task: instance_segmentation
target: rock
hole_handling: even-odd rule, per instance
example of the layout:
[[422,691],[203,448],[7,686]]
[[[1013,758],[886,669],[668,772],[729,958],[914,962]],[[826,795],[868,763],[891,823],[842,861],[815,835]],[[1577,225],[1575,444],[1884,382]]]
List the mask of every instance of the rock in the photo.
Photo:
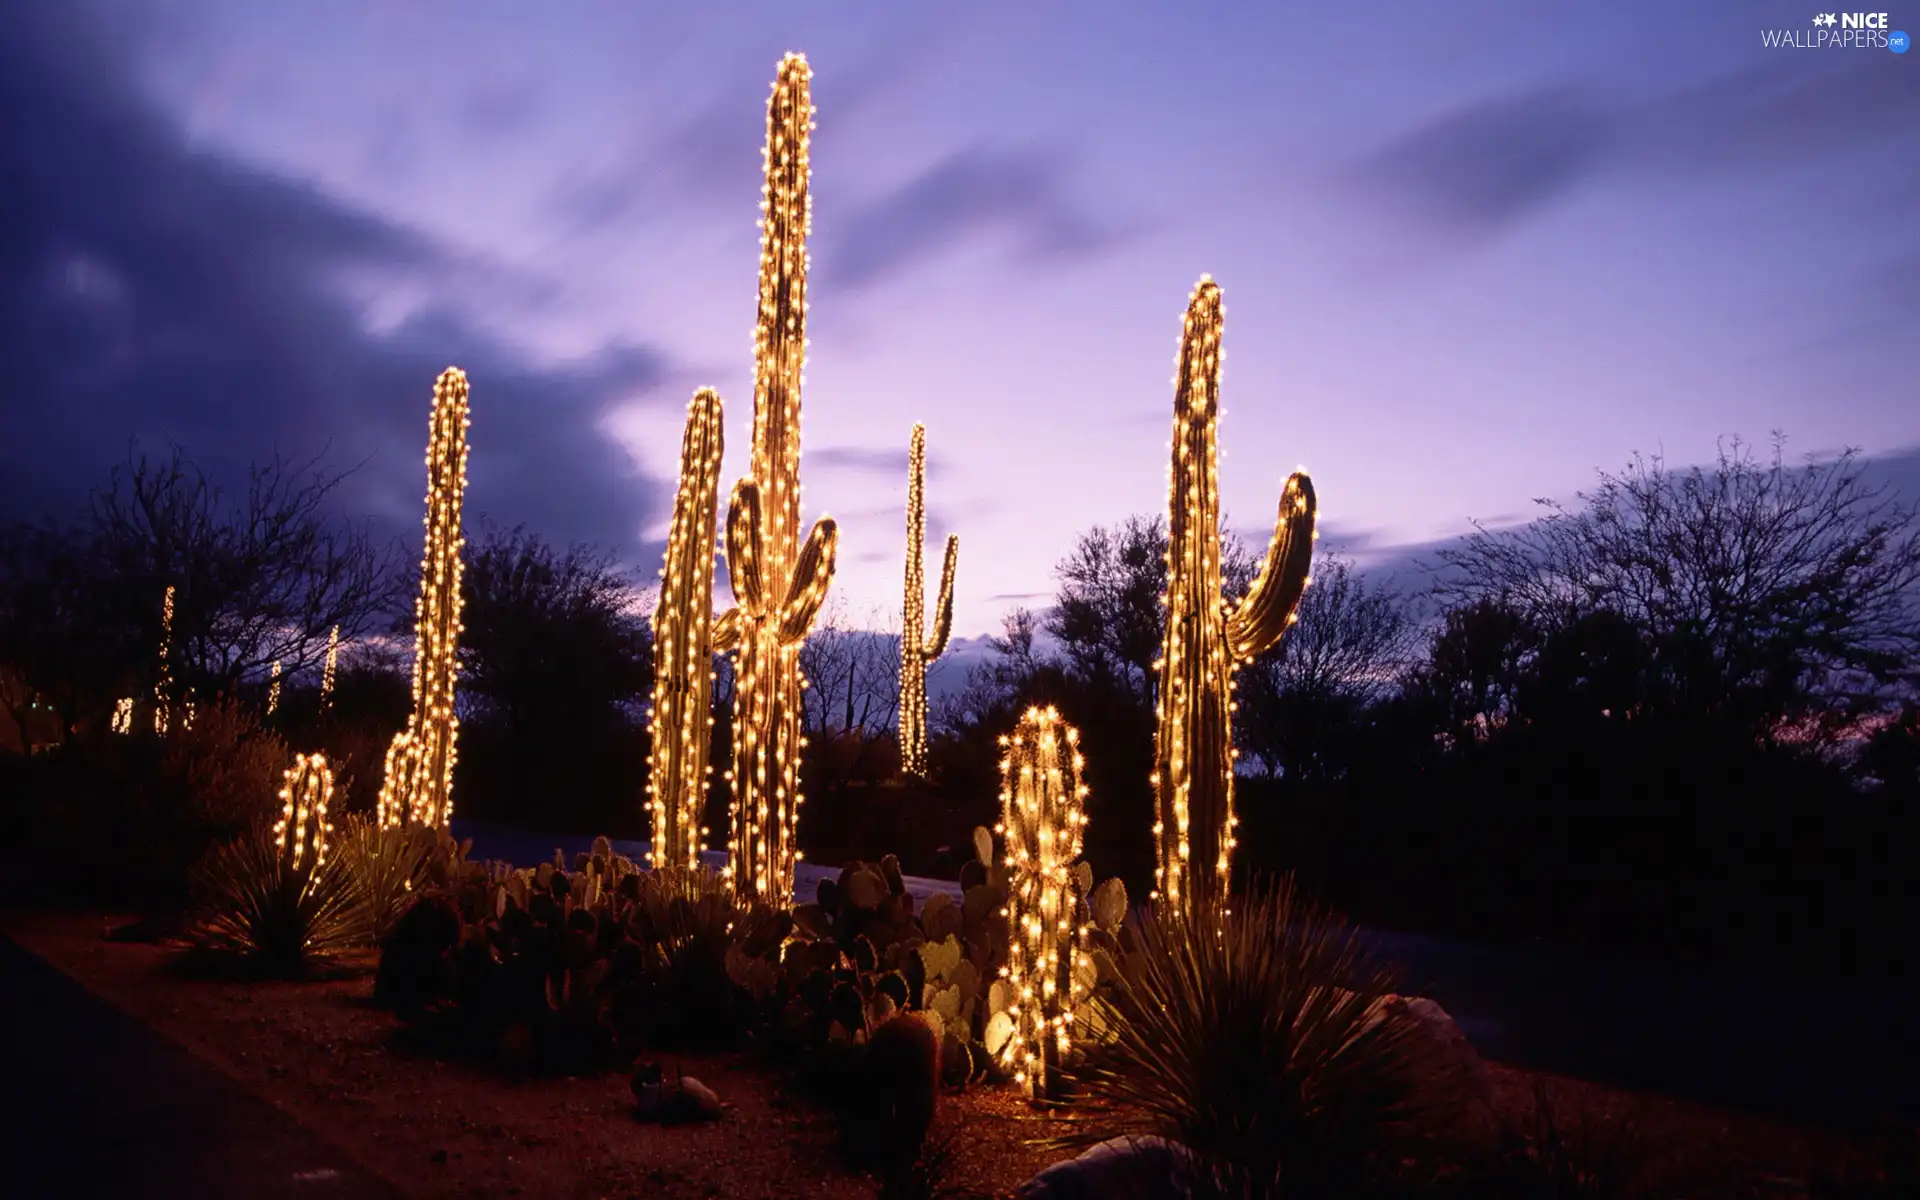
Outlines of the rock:
[[662,1084],[659,1114],[660,1122],[668,1125],[718,1120],[723,1114],[723,1107],[716,1093],[696,1078],[688,1076],[682,1076]]
[[1015,1200],[1185,1200],[1194,1193],[1192,1171],[1185,1148],[1158,1137],[1121,1137],[1097,1144],[1076,1158],[1049,1167],[1028,1181],[1016,1194]]
[[1423,997],[1396,996],[1386,997],[1382,1009],[1410,1022],[1417,1031],[1423,1056],[1427,1057],[1436,1076],[1453,1082],[1466,1089],[1470,1099],[1492,1101],[1492,1088],[1490,1076],[1472,1044],[1458,1024],[1436,1001]]

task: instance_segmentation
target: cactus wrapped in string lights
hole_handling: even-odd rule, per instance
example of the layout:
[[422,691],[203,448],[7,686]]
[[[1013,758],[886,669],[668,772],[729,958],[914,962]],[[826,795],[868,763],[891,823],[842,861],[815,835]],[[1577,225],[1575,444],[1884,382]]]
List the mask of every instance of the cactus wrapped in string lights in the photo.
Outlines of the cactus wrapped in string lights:
[[394,735],[384,759],[383,783],[377,797],[376,822],[380,828],[393,828],[406,824],[411,817],[408,788],[412,777],[408,766],[412,739],[411,731],[404,729]]
[[757,330],[754,417],[750,473],[731,490],[726,555],[735,604],[716,625],[716,648],[733,651],[735,664],[730,852],[727,873],[736,894],[782,905],[790,901],[799,853],[796,834],[801,807],[802,695],[801,647],[826,597],[835,565],[837,525],[824,516],[801,538],[800,419],[805,349],[807,249],[810,215],[808,150],[813,121],[809,68],[803,56],[790,54],[780,64],[768,109]]
[[324,712],[329,709],[336,676],[339,641],[339,627],[336,623],[331,629],[324,664],[319,693],[319,709]]
[[1036,1098],[1055,1094],[1058,1069],[1069,1050],[1073,1012],[1080,998],[1085,953],[1080,909],[1084,899],[1074,876],[1087,822],[1077,729],[1063,722],[1055,709],[1029,708],[1012,736],[1002,736],[1002,821],[995,831],[1004,837],[1008,892],[1008,960],[1005,969],[1013,1031],[1000,1056],[1019,1082],[1029,1084]]
[[1316,515],[1315,493],[1309,477],[1297,471],[1287,479],[1280,499],[1275,531],[1252,589],[1234,606],[1224,600],[1217,477],[1223,307],[1219,287],[1204,275],[1190,298],[1177,358],[1168,521],[1166,626],[1159,660],[1155,768],[1157,866],[1155,899],[1194,906],[1211,890],[1227,891],[1235,842],[1233,716],[1234,675],[1239,666],[1272,647],[1289,627],[1308,580]]
[[334,785],[331,769],[322,753],[296,756],[294,763],[285,773],[279,796],[282,803],[281,817],[274,827],[275,845],[284,866],[292,872],[310,874],[325,862],[328,849],[328,836],[334,828],[327,818]]
[[684,433],[677,492],[665,555],[660,598],[654,623],[655,679],[650,720],[651,744],[649,802],[652,819],[652,867],[697,867],[702,843],[700,822],[710,773],[714,566],[718,485],[723,453],[722,402],[716,391],[701,388],[690,404]]
[[466,480],[469,387],[465,373],[450,366],[436,382],[426,460],[428,487],[426,498],[425,540],[415,624],[415,657],[412,682],[413,708],[402,742],[397,738],[387,758],[387,775],[383,788],[383,825],[410,821],[438,828],[451,820],[458,723],[454,704],[462,599],[462,509]]
[[175,607],[176,588],[170,584],[163,593],[162,626],[155,694],[154,728],[157,734],[165,735],[169,730],[173,685],[171,666],[171,646]]
[[925,426],[914,424],[910,444],[905,591],[901,651],[899,742],[902,772],[909,776],[923,776],[927,770],[928,742],[928,701],[926,682],[928,667],[945,652],[951,629],[954,575],[957,559],[958,537],[950,534],[947,539],[932,633],[925,634],[923,550],[925,535]]
[[282,662],[276,659],[271,666],[270,679],[266,702],[266,715],[271,716],[276,712],[280,698],[281,690]]

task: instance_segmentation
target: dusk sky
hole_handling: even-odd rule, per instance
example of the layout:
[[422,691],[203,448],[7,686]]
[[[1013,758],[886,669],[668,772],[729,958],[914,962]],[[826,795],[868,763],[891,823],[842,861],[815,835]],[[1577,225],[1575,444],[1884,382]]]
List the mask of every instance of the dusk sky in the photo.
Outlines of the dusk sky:
[[[1920,53],[1762,48],[1762,29],[1810,30],[1813,3],[1222,3],[723,4],[61,1],[0,7],[0,515],[32,515],[84,495],[137,434],[227,472],[280,448],[356,465],[350,510],[416,528],[431,385],[444,365],[465,367],[473,384],[469,516],[607,544],[650,573],[657,565],[685,405],[696,386],[715,385],[727,402],[727,483],[747,466],[763,109],[782,52],[805,51],[815,72],[813,280],[803,468],[808,513],[842,521],[839,594],[852,614],[898,620],[909,426],[929,425],[929,539],[962,535],[956,631],[985,633],[1011,605],[1046,601],[1054,564],[1087,526],[1163,509],[1174,349],[1187,294],[1202,272],[1219,279],[1227,302],[1223,497],[1236,527],[1263,536],[1287,472],[1308,466],[1322,498],[1326,545],[1377,558],[1524,513],[1532,496],[1568,496],[1640,449],[1683,463],[1711,461],[1719,436],[1786,434],[1794,454],[1855,446],[1896,463],[1920,464]],[[1892,29],[1920,29],[1919,7],[1889,14]]]

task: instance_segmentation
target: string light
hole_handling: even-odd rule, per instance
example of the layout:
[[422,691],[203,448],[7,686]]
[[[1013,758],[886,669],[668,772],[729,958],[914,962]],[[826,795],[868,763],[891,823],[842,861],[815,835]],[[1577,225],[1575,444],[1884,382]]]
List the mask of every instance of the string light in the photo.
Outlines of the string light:
[[454,705],[462,600],[462,506],[467,480],[468,380],[462,370],[449,366],[436,381],[426,460],[428,483],[420,592],[416,601],[415,654],[412,684],[413,708],[405,731],[390,746],[380,808],[382,824],[416,823],[438,828],[452,819],[452,778],[456,763],[458,723]]
[[275,713],[280,699],[281,689],[282,664],[280,660],[275,660],[271,666],[269,686],[266,705],[266,713],[269,717]]
[[1273,646],[1290,625],[1308,580],[1316,512],[1314,489],[1305,472],[1292,474],[1283,488],[1274,534],[1253,587],[1237,605],[1229,606],[1223,596],[1218,490],[1218,427],[1224,310],[1218,285],[1204,275],[1190,297],[1177,357],[1169,492],[1166,625],[1157,671],[1156,763],[1151,781],[1156,793],[1156,899],[1198,904],[1209,886],[1226,895],[1235,845],[1233,716],[1235,675],[1240,666]]
[[175,602],[175,586],[169,585],[165,590],[163,600],[162,623],[162,635],[160,643],[158,673],[155,688],[155,705],[154,726],[156,734],[164,735],[168,732],[170,717],[170,696],[172,688],[172,677],[170,663],[171,641]]
[[111,732],[118,734],[130,734],[132,729],[134,701],[132,697],[124,697],[117,700],[110,727]]
[[1084,761],[1078,750],[1078,731],[1063,721],[1055,708],[1029,708],[1011,736],[1001,736],[1002,821],[994,830],[1004,838],[1008,884],[1008,958],[1000,974],[1006,980],[1014,1031],[1002,1052],[1002,1060],[1037,1097],[1054,1094],[1058,1070],[1070,1048],[1070,1026],[1082,994],[1079,969],[1085,966],[1084,931],[1074,873],[1085,835],[1087,787],[1080,781]]
[[951,629],[954,575],[957,559],[958,535],[948,535],[932,634],[923,638],[924,602],[923,546],[924,542],[925,425],[914,424],[910,444],[905,591],[901,653],[899,743],[903,775],[924,776],[928,763],[928,702],[926,679],[928,666],[945,652]]
[[655,679],[649,723],[651,746],[648,803],[653,828],[652,865],[694,868],[701,848],[700,821],[710,770],[714,568],[717,490],[723,452],[722,402],[716,391],[701,388],[690,402],[684,434],[678,485],[663,567],[660,599],[654,623]]
[[336,623],[330,632],[319,695],[319,708],[325,712],[330,706],[336,676],[339,642],[339,627]]
[[750,474],[733,487],[728,513],[727,560],[736,606],[719,625],[715,648],[734,652],[736,680],[733,723],[728,878],[736,894],[782,905],[790,902],[799,855],[796,834],[803,798],[800,782],[804,688],[798,653],[827,595],[835,564],[837,525],[825,515],[800,540],[800,408],[804,379],[807,258],[806,239],[811,220],[809,147],[813,121],[809,68],[803,55],[788,54],[780,64],[768,106],[758,307],[754,415]]
[[285,772],[279,796],[282,802],[282,815],[274,827],[275,844],[286,865],[295,871],[313,871],[324,863],[329,846],[328,836],[334,828],[327,818],[334,786],[332,773],[323,753],[296,756],[293,765]]

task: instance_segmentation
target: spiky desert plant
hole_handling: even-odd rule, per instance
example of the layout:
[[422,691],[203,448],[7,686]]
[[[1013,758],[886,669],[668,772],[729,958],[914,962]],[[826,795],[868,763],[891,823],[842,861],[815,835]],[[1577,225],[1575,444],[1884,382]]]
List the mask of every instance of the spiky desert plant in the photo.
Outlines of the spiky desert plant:
[[175,586],[169,585],[165,590],[162,609],[162,626],[155,691],[155,732],[163,736],[169,731],[173,684],[171,669],[171,646],[176,594]]
[[1007,875],[1008,961],[1002,972],[1007,984],[1014,1030],[1002,1053],[1002,1060],[1037,1098],[1057,1095],[1059,1067],[1070,1048],[1072,1014],[1081,998],[1080,968],[1085,962],[1075,869],[1082,847],[1087,820],[1078,731],[1063,721],[1055,708],[1029,708],[1012,734],[1001,737],[1002,819],[996,830],[1004,839]]
[[710,772],[714,570],[717,490],[723,451],[722,400],[713,389],[700,389],[690,403],[683,438],[678,487],[662,572],[661,594],[654,624],[655,681],[650,719],[651,753],[648,789],[653,833],[651,858],[653,867],[695,868],[702,845],[701,817]]
[[266,973],[285,976],[302,974],[314,961],[368,943],[369,929],[362,882],[351,861],[329,852],[331,773],[323,755],[298,756],[282,780],[280,818],[212,851],[195,869],[196,913],[186,928],[189,947],[205,957],[243,962]]
[[396,740],[383,790],[391,803],[382,805],[382,820],[390,824],[406,820],[436,827],[452,820],[452,778],[456,763],[458,722],[454,702],[462,601],[462,508],[466,479],[469,386],[465,373],[449,366],[436,381],[427,454],[426,535],[415,615],[415,657],[412,682],[413,708],[405,732],[405,745]]
[[932,633],[925,634],[923,551],[925,536],[925,425],[914,424],[910,444],[905,585],[901,655],[899,737],[902,773],[912,777],[926,774],[928,750],[928,701],[926,682],[928,667],[944,653],[950,636],[958,537],[950,534],[947,539]]
[[800,649],[827,595],[835,563],[837,525],[823,516],[803,541],[800,535],[800,420],[805,344],[807,234],[810,222],[808,146],[813,123],[809,68],[803,56],[790,54],[780,64],[768,108],[756,357],[754,420],[750,474],[735,485],[730,498],[727,535],[729,577],[736,603],[716,627],[716,647],[735,654],[735,697],[732,729],[731,816],[728,876],[737,893],[782,906],[790,901],[799,853],[796,834],[803,798],[800,787],[804,679],[799,660]]
[[1058,1141],[1081,1146],[1117,1136],[1160,1136],[1190,1150],[1212,1186],[1203,1193],[1235,1197],[1357,1195],[1376,1156],[1433,1114],[1458,1102],[1431,1073],[1415,1024],[1385,1003],[1396,979],[1392,968],[1369,950],[1359,930],[1297,893],[1289,877],[1233,900],[1211,893],[1195,907],[1163,905],[1129,931],[1133,945],[1122,966],[1103,950],[1094,953],[1106,986],[1093,993],[1088,1014],[1108,1028],[1110,1040],[1094,1046],[1071,1073],[1090,1101],[1083,1123]]
[[1290,625],[1308,580],[1316,511],[1313,485],[1303,472],[1291,474],[1282,490],[1275,532],[1251,590],[1235,605],[1224,600],[1217,472],[1223,307],[1218,286],[1204,275],[1189,300],[1177,359],[1168,518],[1166,628],[1156,669],[1158,682],[1154,785],[1156,796],[1156,893],[1172,903],[1203,903],[1209,891],[1227,892],[1235,843],[1233,713],[1234,674],[1240,666],[1273,646]]
[[419,891],[427,882],[428,861],[435,847],[435,832],[422,827],[383,826],[366,814],[352,814],[345,819],[335,850],[359,879],[368,940],[376,944],[387,936],[417,897]]

